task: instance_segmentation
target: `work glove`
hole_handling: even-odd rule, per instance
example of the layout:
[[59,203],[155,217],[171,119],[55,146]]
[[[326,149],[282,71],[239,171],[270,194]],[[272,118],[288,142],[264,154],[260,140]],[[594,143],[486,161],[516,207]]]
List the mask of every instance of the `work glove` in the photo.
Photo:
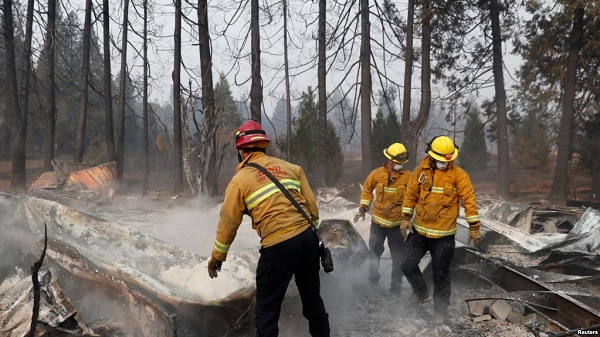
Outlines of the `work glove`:
[[475,248],[478,248],[481,243],[482,239],[480,228],[481,225],[480,222],[469,223],[469,232],[467,241],[467,245],[469,245],[472,241]]
[[366,210],[364,207],[360,207],[359,210],[354,217],[354,223],[356,223],[361,217],[364,222],[365,218]]
[[217,271],[221,271],[222,261],[220,261],[211,256],[211,257],[208,263],[208,273],[210,278],[212,279],[217,277],[218,275]]
[[410,222],[409,218],[404,218],[406,219],[401,220],[400,227],[401,233],[405,241],[407,239],[409,231],[411,233],[413,232],[412,225]]

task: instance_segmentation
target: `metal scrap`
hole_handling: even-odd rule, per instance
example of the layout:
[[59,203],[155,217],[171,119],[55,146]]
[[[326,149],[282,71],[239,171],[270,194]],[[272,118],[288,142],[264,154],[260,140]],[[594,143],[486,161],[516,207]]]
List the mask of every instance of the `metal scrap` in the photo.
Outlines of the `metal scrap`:
[[364,240],[358,233],[352,224],[348,220],[342,219],[325,219],[320,222],[319,229],[320,236],[331,251],[334,258],[342,263],[350,262],[353,267],[358,267],[366,260],[369,255],[369,250]]
[[[572,229],[570,224],[576,216],[576,211],[571,211],[564,209],[534,209],[529,205],[505,201],[494,202],[488,201],[481,206],[480,215],[484,239],[492,238],[492,240],[485,240],[483,245],[505,245],[513,243],[531,253],[542,251],[558,251],[566,253],[600,254],[600,211],[589,208],[578,218]],[[469,226],[464,219],[464,214],[460,215],[458,223],[459,231],[457,238],[465,237]],[[493,232],[500,235],[492,236],[489,232]]]
[[[116,217],[96,212],[88,213],[75,202],[57,198],[53,201],[28,195],[22,198],[29,225],[40,239],[42,222],[48,222],[51,239],[48,252],[49,259],[79,280],[87,279],[96,290],[101,285],[108,289],[107,293],[118,293],[119,301],[125,301],[129,319],[88,324],[94,331],[103,335],[117,335],[109,332],[129,328],[131,336],[158,336],[162,337],[199,335],[206,336],[244,335],[252,331],[251,312],[254,294],[254,272],[258,254],[256,247],[231,252],[218,280],[209,282],[206,270],[206,259],[158,240],[151,236],[131,229],[130,221],[140,221],[139,211],[129,219],[122,209]],[[559,210],[556,221],[546,211],[544,221],[551,219],[558,232],[553,234],[539,233],[540,212],[525,205],[512,204],[509,208],[511,214],[489,219],[482,208],[484,246],[474,254],[472,249],[465,255],[476,255],[480,262],[499,253],[513,255],[547,255],[556,247],[564,249],[567,254],[573,253],[573,242],[557,245],[569,235],[579,240],[591,240],[586,247],[586,252],[597,244],[588,237],[597,235],[595,226],[583,226],[566,235],[570,221],[563,210]],[[593,299],[584,300],[574,295],[570,297],[544,290],[544,284],[552,285],[577,281],[579,286],[595,281],[594,275],[563,275],[551,272],[542,265],[524,269],[499,265],[489,262],[478,267],[466,266],[474,273],[491,282],[513,291],[533,280],[533,285],[525,286],[525,293],[519,296],[540,313],[556,319],[564,329],[595,320],[597,315],[577,311],[593,303]],[[368,249],[362,237],[350,222],[344,219],[321,220],[319,232],[336,259],[337,267],[349,262],[344,268],[336,268],[336,272],[353,271],[368,257]],[[338,211],[355,207],[346,201],[339,202],[339,192],[323,190],[318,196],[320,207],[327,204]],[[552,311],[576,311],[580,317],[563,319],[560,315],[552,317]],[[464,219],[459,219],[458,242],[468,227]],[[461,249],[457,247],[456,262],[469,263],[461,260]],[[291,290],[289,296],[298,293]],[[578,310],[570,305],[581,306]],[[581,248],[575,248],[579,255]]]
[[[538,298],[535,302],[543,305],[529,308],[533,311],[543,315],[549,319],[553,320],[556,325],[563,329],[567,330],[575,327],[588,326],[600,323],[600,313],[587,305],[564,293],[554,292],[540,282],[520,272],[514,268],[505,265],[496,261],[491,261],[486,259],[480,255],[476,257],[483,262],[478,263],[462,264],[459,268],[471,271],[476,275],[492,284],[500,289],[510,293],[518,292],[519,296],[525,296]],[[469,251],[465,250],[463,254],[457,254],[456,257],[461,258],[469,257]],[[526,302],[533,302],[530,298]]]
[[[73,336],[99,336],[82,323],[82,319],[63,293],[61,288],[52,276],[51,271],[40,272],[40,285],[41,299],[36,336],[43,336],[45,331],[56,330],[68,333]],[[33,302],[33,289],[30,276],[22,273],[13,275],[0,285],[0,319],[3,323],[0,329],[1,335],[5,337],[23,337],[29,332]]]
[[563,241],[552,245],[546,248],[554,251],[567,252],[577,252],[587,254],[600,255],[600,211],[592,208],[588,208],[569,232]]
[[35,179],[29,187],[28,190],[44,189],[48,189],[52,190],[61,189],[64,185],[71,172],[90,168],[90,165],[66,161],[52,160],[51,164],[53,167],[53,171],[49,171],[42,173],[39,177]]
[[81,170],[74,171],[70,173],[63,187],[63,191],[75,191],[88,190],[99,196],[102,195],[108,195],[109,191],[113,188],[114,182],[116,178],[116,161]]
[[[257,250],[247,250],[230,254],[223,270],[235,269],[235,272],[226,273],[216,282],[211,282],[206,272],[207,259],[197,256],[144,234],[68,207],[56,202],[28,196],[24,198],[26,214],[33,232],[40,236],[40,223],[45,221],[49,224],[48,235],[54,240],[50,242],[49,256],[65,268],[70,268],[74,262],[68,255],[52,253],[58,251],[75,251],[103,272],[139,290],[144,295],[155,299],[156,303],[165,308],[173,308],[171,313],[178,316],[176,331],[186,331],[189,335],[220,336],[225,331],[231,331],[240,328],[236,323],[246,324],[245,316],[253,304],[254,282],[254,272],[258,254]],[[198,324],[198,312],[203,312],[201,318],[212,324]],[[57,248],[57,243],[63,244],[66,248]]]

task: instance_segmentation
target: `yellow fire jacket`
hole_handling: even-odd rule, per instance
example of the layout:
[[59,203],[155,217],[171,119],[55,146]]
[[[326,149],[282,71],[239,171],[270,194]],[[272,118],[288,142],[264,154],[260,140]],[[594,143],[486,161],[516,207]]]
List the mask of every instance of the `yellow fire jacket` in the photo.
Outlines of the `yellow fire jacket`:
[[372,206],[372,222],[387,228],[396,227],[400,225],[402,214],[402,203],[411,172],[406,170],[394,171],[390,174],[384,166],[375,169],[369,174],[364,183],[361,196],[360,205],[368,210]]
[[246,166],[248,162],[253,162],[264,167],[285,186],[315,224],[318,225],[319,216],[316,200],[304,172],[301,167],[277,158],[269,156],[261,152],[254,152],[238,165],[237,172],[232,178],[226,189],[217,229],[216,239],[213,248],[212,256],[217,260],[225,261],[228,250],[236,235],[244,214],[248,214],[252,219],[252,226],[261,239],[261,247],[268,247],[284,241],[305,231],[311,225],[274,183],[260,171],[253,167]]
[[403,201],[402,212],[411,217],[416,208],[416,213],[413,226],[419,234],[432,238],[439,238],[456,234],[456,220],[459,214],[459,201],[465,209],[466,221],[470,223],[478,222],[479,218],[473,186],[467,173],[451,161],[446,170],[432,170],[430,157],[426,157],[414,171],[407,186],[407,191]]

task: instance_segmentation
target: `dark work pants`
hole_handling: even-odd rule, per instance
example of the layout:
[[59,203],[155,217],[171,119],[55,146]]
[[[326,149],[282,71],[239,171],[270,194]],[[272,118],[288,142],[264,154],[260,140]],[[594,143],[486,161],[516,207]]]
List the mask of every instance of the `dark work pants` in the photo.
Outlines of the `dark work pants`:
[[450,264],[454,254],[455,240],[455,236],[453,235],[437,239],[432,238],[428,238],[419,234],[416,231],[408,236],[405,249],[402,266],[404,274],[411,285],[414,293],[418,296],[424,297],[428,291],[427,285],[418,264],[427,251],[431,253],[434,291],[433,297],[434,301],[434,311],[443,314],[447,314],[451,292]]
[[255,317],[256,337],[273,337],[278,336],[278,324],[283,300],[292,275],[294,275],[302,304],[304,317],[308,320],[310,336],[328,337],[330,333],[328,316],[322,299],[320,295],[320,281],[319,277],[320,261],[318,254],[318,244],[314,231],[309,228],[304,232],[283,242],[267,248],[261,248],[256,274],[256,285],[257,289],[256,298]]
[[401,266],[401,260],[405,244],[399,227],[385,228],[377,224],[372,222],[370,227],[369,246],[370,253],[369,268],[369,281],[372,283],[377,283],[380,278],[379,268],[381,255],[384,253],[384,242],[387,237],[388,247],[389,247],[392,260],[391,285],[391,292],[399,292],[401,288],[403,274]]

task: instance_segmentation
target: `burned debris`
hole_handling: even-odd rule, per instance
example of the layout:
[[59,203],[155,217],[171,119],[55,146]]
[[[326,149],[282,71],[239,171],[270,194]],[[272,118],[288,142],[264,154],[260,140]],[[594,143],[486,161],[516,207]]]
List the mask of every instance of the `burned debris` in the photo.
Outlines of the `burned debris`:
[[[163,221],[164,214],[156,208],[160,200],[146,200],[151,205],[143,209],[140,202],[129,208],[126,201],[101,208],[96,200],[108,200],[110,181],[93,178],[81,186],[85,193],[64,190],[65,183],[58,189],[33,189],[23,194],[0,194],[3,232],[19,234],[3,237],[0,243],[0,305],[2,309],[1,336],[23,336],[23,327],[30,323],[31,286],[26,272],[41,250],[44,222],[48,225],[48,247],[46,260],[40,271],[40,281],[46,294],[40,312],[38,336],[49,336],[58,329],[67,336],[253,336],[254,271],[258,257],[258,242],[252,241],[232,252],[218,282],[210,282],[206,272],[207,258],[200,252],[210,252],[209,247],[195,249],[170,243],[150,228]],[[354,205],[332,191],[319,191],[319,197],[327,210],[320,227],[321,236],[333,253],[337,269],[323,278],[324,299],[332,308],[332,336],[470,336],[507,334],[549,336],[579,329],[596,332],[600,323],[600,234],[600,212],[592,208],[556,207],[483,199],[480,205],[484,243],[477,249],[465,246],[467,225],[460,217],[452,274],[454,287],[450,320],[432,327],[427,302],[423,308],[404,308],[401,301],[411,294],[408,284],[401,298],[389,296],[385,291],[369,289],[361,282],[368,252],[364,239],[367,228],[349,223]],[[281,321],[281,336],[300,336],[293,327],[299,320],[297,289],[292,281],[284,303]],[[95,176],[106,170],[87,171]],[[430,269],[426,262],[422,267],[426,274]]]

